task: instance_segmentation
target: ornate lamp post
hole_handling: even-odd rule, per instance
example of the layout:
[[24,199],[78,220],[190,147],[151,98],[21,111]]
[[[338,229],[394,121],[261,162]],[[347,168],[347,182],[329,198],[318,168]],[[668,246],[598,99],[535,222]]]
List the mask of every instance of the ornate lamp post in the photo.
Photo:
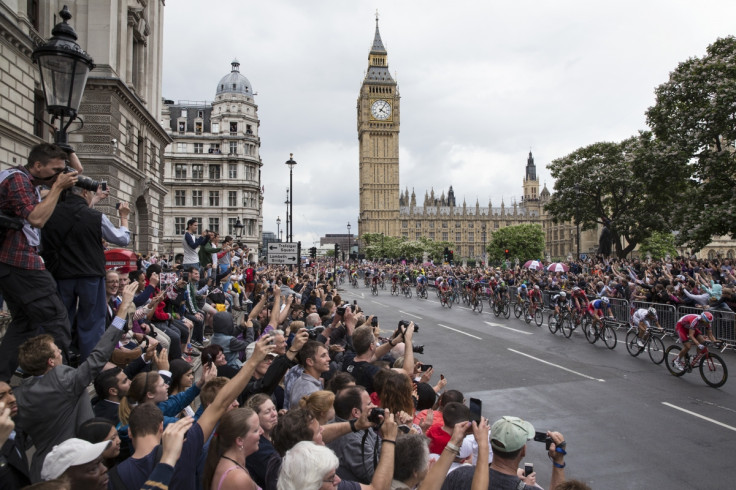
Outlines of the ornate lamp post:
[[347,223],[348,239],[348,263],[350,263],[351,257],[351,237],[350,232],[351,226],[349,222]]
[[483,246],[483,264],[485,267],[486,259],[486,225],[484,222],[482,225]]
[[96,67],[92,59],[76,42],[78,38],[76,32],[67,22],[72,16],[65,4],[60,14],[63,21],[52,29],[52,37],[44,44],[36,48],[32,54],[33,61],[38,64],[48,113],[52,115],[52,124],[58,117],[59,121],[59,128],[55,130],[55,143],[65,148],[69,148],[67,137],[67,130],[71,124],[76,119],[89,72]]
[[238,240],[242,237],[244,226],[241,221],[239,217],[238,217],[234,226],[236,238]]
[[289,222],[287,233],[289,242],[293,242],[293,176],[293,168],[297,163],[293,158],[293,153],[290,153],[290,159],[284,163],[289,167],[290,177],[290,185],[291,199],[289,205],[289,214],[288,218]]
[[280,236],[280,226],[281,222],[280,217],[277,217],[276,224],[277,222],[277,236]]
[[290,203],[289,194],[290,191],[287,187],[286,194],[286,200],[284,204],[286,205],[286,217],[285,221],[286,231],[286,236],[287,242],[289,239],[289,216],[290,218],[289,207]]

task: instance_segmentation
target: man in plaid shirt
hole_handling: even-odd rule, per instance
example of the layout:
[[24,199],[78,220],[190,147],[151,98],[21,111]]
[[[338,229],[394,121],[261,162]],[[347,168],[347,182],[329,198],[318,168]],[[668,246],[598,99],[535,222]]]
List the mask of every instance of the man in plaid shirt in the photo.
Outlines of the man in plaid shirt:
[[[25,220],[24,230],[3,229],[4,238],[0,247],[0,291],[8,304],[12,319],[0,348],[0,380],[9,381],[17,366],[17,354],[19,346],[26,340],[38,334],[40,329],[54,337],[55,342],[66,357],[71,339],[71,333],[67,312],[58,295],[54,279],[46,269],[38,251],[39,231],[51,216],[62,192],[76,184],[78,172],[62,173],[66,167],[67,152],[55,145],[44,143],[32,147],[27,164],[2,172],[4,179],[0,184],[0,209],[4,214]],[[35,185],[51,186],[49,192],[42,201]]]

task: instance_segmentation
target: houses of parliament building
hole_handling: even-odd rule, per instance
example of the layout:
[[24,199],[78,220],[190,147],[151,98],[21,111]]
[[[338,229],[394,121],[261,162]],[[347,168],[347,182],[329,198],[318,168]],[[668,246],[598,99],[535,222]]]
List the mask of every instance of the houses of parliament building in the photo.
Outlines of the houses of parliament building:
[[[545,234],[545,254],[553,258],[564,258],[577,252],[577,233],[574,223],[555,223],[543,207],[551,195],[545,185],[540,192],[533,155],[529,152],[522,185],[523,191],[520,201],[494,207],[491,201],[482,207],[478,201],[470,205],[465,202],[458,204],[452,187],[438,195],[432,189],[418,200],[414,190],[400,190],[399,165],[400,97],[396,81],[391,77],[388,67],[387,52],[383,44],[377,23],[373,44],[369,54],[369,66],[361,88],[357,103],[357,124],[359,144],[359,197],[360,203],[359,236],[368,233],[379,233],[414,240],[424,237],[434,240],[454,242],[455,256],[470,259],[484,259],[484,245],[490,242],[494,233],[502,227],[523,224],[540,224]],[[581,232],[581,253],[597,250],[596,231]]]

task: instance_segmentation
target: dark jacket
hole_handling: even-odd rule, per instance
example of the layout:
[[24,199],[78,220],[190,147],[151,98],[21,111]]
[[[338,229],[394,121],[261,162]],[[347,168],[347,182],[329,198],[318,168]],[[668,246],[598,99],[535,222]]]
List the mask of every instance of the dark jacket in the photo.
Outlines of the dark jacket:
[[24,440],[21,433],[17,433],[14,440],[9,439],[0,449],[0,488],[11,490],[15,490],[20,489],[31,484],[29,467]]

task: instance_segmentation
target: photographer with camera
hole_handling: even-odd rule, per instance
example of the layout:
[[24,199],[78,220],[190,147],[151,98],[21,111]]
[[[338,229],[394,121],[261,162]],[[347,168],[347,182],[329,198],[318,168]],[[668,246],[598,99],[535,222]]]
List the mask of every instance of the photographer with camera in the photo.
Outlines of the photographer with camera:
[[119,203],[118,210],[121,226],[116,228],[106,215],[92,207],[95,203],[109,195],[109,191],[100,182],[80,176],[76,184],[66,194],[65,198],[58,203],[42,234],[42,255],[46,266],[56,281],[58,292],[66,309],[82,362],[87,357],[105,331],[106,296],[105,291],[105,258],[102,240],[124,247],[130,243],[130,233],[127,226],[130,210],[127,203]]
[[328,350],[324,344],[315,340],[309,340],[299,352],[298,357],[301,366],[304,370],[300,377],[292,381],[287,385],[285,395],[285,407],[288,399],[288,407],[298,407],[302,397],[323,389],[323,382],[321,378],[322,374],[330,370],[330,358]]
[[[68,351],[71,340],[71,331],[67,311],[58,295],[53,277],[46,269],[38,250],[40,243],[39,229],[43,228],[51,216],[62,193],[77,183],[77,172],[63,173],[66,168],[67,153],[57,145],[44,143],[32,147],[26,166],[17,166],[0,173],[0,252],[0,292],[7,303],[12,319],[0,348],[0,380],[9,380],[18,365],[17,358],[18,347],[26,340],[38,333],[39,329],[52,335],[64,358],[68,358]],[[36,185],[50,186],[50,190],[42,201]]]

